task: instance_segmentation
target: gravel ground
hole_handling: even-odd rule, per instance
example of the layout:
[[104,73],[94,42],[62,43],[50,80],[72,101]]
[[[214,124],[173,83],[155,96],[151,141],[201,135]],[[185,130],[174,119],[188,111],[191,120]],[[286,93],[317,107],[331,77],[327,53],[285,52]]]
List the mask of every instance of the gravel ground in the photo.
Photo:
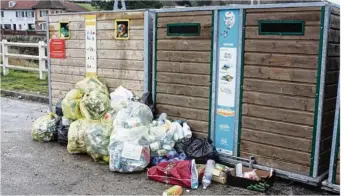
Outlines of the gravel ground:
[[[26,195],[30,194],[49,195],[54,195],[77,194],[88,195],[92,194],[101,195],[109,194],[114,195],[161,195],[164,190],[171,186],[148,180],[146,176],[145,172],[132,174],[121,174],[110,172],[107,165],[101,165],[92,161],[87,155],[69,155],[66,148],[56,143],[42,143],[36,142],[31,139],[30,129],[33,121],[37,118],[45,114],[47,110],[47,105],[20,100],[1,97],[1,194],[8,195]],[[329,194],[328,192],[312,187],[303,185],[295,182],[285,181],[278,179],[274,185],[266,194],[271,195],[310,195]],[[250,191],[245,189],[217,184],[212,184],[206,191],[200,188],[183,193],[185,195],[256,195],[261,193]]]

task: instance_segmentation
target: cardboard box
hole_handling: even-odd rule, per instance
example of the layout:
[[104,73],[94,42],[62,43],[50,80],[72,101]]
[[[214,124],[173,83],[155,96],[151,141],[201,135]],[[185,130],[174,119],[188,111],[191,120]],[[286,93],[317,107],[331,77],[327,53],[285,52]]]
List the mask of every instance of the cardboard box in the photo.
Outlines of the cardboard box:
[[[237,176],[239,174],[235,175],[232,175],[229,171],[227,174],[227,184],[231,186],[234,186],[244,188],[255,191],[264,192],[265,192],[273,185],[274,179],[274,172],[272,169],[269,171],[265,171],[256,169],[255,172],[259,178],[260,179],[259,181],[246,178]],[[254,170],[255,169],[250,169],[246,167],[242,167],[242,172],[250,172]]]
[[[230,168],[221,164],[216,163],[215,168],[212,173],[212,181],[215,182],[222,184],[227,184],[227,178],[228,174],[227,173],[229,172],[234,175],[235,175],[235,168]],[[206,165],[202,164],[197,164],[197,166],[199,177],[199,181],[201,184],[204,173]]]

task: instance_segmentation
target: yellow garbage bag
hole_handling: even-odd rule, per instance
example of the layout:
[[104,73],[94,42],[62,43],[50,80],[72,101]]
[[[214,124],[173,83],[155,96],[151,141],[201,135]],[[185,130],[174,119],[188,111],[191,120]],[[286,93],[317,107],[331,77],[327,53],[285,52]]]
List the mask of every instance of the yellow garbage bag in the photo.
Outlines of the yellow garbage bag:
[[110,106],[110,100],[108,96],[104,94],[97,90],[93,90],[92,92],[86,93],[80,102],[80,110],[83,117],[87,119],[98,120],[103,117],[105,113],[109,110]]
[[83,119],[79,119],[71,123],[68,132],[68,141],[67,148],[68,152],[72,154],[79,153],[86,153],[85,134],[87,129],[90,125],[91,121],[89,120]]
[[84,94],[82,89],[71,89],[73,90],[69,91],[65,97],[62,102],[62,109],[64,117],[65,117],[72,120],[76,120],[82,118],[82,116],[80,110],[80,101]]
[[109,96],[109,94],[107,86],[98,80],[98,78],[94,76],[95,77],[87,77],[84,79],[80,81],[75,84],[75,88],[79,88],[83,90],[86,93],[88,93],[94,90],[97,90],[102,93],[106,95],[107,96]]
[[52,113],[48,113],[47,115],[41,117],[34,121],[32,128],[31,134],[33,139],[42,142],[46,142],[54,140],[56,136],[56,124],[58,120],[58,116],[56,114]]

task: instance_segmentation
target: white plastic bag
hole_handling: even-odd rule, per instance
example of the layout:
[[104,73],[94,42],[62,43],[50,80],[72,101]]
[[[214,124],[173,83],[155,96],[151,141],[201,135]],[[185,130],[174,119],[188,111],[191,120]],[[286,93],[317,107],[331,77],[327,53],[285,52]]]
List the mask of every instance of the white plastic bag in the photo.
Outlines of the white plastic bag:
[[122,86],[118,86],[120,87],[116,88],[114,92],[110,93],[111,101],[112,102],[118,102],[131,100],[133,97],[133,93],[127,89]]

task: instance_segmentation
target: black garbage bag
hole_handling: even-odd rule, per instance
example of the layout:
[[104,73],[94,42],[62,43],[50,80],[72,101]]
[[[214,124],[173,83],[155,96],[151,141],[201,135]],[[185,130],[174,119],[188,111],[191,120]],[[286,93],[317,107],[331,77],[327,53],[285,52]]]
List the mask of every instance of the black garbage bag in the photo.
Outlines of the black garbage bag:
[[62,100],[61,100],[56,104],[55,108],[55,112],[58,116],[62,117],[63,116],[62,105]]
[[151,109],[153,116],[155,116],[156,109],[153,102],[152,94],[150,92],[146,92],[146,94],[145,92],[139,100],[139,102],[140,102],[146,105]]
[[199,164],[206,164],[207,160],[210,159],[217,161],[218,159],[218,154],[214,145],[213,145],[211,140],[205,138],[201,139],[200,139],[192,137],[190,138],[184,138],[176,143],[174,149],[179,153],[184,153],[187,155],[188,159],[195,159],[196,163]]
[[60,145],[62,145],[67,146],[68,142],[68,132],[71,121],[72,120],[70,120],[66,118],[62,117],[59,121],[57,127],[57,140]]

